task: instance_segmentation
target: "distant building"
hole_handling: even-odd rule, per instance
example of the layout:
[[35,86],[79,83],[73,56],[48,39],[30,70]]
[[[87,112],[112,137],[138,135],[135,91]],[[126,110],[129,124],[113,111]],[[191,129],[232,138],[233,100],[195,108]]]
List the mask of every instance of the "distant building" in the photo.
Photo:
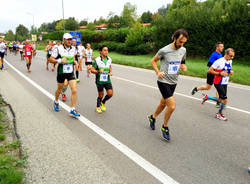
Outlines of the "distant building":
[[4,39],[6,34],[2,33],[0,33],[0,38]]
[[151,26],[151,23],[145,23],[141,24],[142,26],[143,27]]
[[87,29],[87,26],[80,26],[80,29]]
[[106,30],[108,25],[106,24],[100,24],[102,25],[97,25],[96,28],[96,30]]

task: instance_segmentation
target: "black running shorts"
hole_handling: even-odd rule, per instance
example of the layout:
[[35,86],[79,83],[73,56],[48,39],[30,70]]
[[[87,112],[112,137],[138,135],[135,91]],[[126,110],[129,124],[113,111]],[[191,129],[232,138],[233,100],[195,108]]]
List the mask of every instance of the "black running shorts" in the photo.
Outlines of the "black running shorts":
[[86,67],[88,65],[92,65],[92,62],[85,62]]
[[68,73],[64,74],[57,74],[57,82],[60,83],[64,83],[65,79],[69,80],[68,81],[72,80],[76,80],[75,79],[74,73]]
[[213,85],[214,79],[214,75],[209,73],[207,73],[207,84],[212,85]]
[[171,84],[173,85],[157,81],[158,87],[164,99],[166,99],[173,96],[175,89],[177,84]]
[[112,84],[110,83],[106,83],[108,84],[96,84],[98,92],[102,92],[104,89],[105,87],[106,91],[112,89],[113,89],[112,86]]
[[5,52],[0,52],[0,58],[4,58],[4,56]]
[[214,85],[219,95],[219,98],[223,100],[227,99],[227,85],[224,85],[216,84]]

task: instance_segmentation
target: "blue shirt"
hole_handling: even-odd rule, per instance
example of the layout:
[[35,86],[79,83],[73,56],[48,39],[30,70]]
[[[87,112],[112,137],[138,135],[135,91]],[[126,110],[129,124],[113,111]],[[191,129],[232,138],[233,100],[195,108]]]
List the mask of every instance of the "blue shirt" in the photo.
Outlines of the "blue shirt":
[[222,57],[222,54],[218,53],[219,52],[214,51],[211,55],[208,62],[207,66],[210,67],[214,62]]

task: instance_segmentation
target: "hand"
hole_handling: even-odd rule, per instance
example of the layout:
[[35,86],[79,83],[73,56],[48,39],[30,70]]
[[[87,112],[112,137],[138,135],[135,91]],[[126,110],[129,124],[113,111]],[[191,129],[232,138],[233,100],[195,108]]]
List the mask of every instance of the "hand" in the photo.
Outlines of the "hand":
[[234,75],[234,71],[231,70],[230,73],[230,75]]
[[221,76],[224,77],[228,75],[228,73],[223,71],[223,72],[220,73]]
[[66,63],[67,61],[67,59],[66,58],[62,58],[61,61],[62,63]]
[[164,72],[158,72],[157,75],[159,78],[163,78],[165,74]]
[[112,76],[112,73],[109,73],[109,76]]

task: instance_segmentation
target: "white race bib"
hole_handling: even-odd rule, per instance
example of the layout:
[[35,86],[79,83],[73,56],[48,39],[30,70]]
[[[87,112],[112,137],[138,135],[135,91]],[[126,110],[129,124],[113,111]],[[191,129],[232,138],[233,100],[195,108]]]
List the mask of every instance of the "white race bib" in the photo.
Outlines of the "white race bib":
[[52,53],[52,51],[49,51],[50,56]]
[[29,51],[27,51],[27,55],[30,56],[31,54],[31,52]]
[[179,61],[175,61],[173,62],[169,62],[168,70],[168,74],[177,74],[180,66],[180,62]]
[[73,71],[73,64],[71,63],[67,63],[63,65],[63,73],[72,73]]
[[100,81],[105,82],[109,81],[108,80],[108,73],[102,73],[100,76]]
[[222,81],[221,84],[224,85],[228,84],[229,80],[229,76],[224,76],[226,77],[222,77]]

